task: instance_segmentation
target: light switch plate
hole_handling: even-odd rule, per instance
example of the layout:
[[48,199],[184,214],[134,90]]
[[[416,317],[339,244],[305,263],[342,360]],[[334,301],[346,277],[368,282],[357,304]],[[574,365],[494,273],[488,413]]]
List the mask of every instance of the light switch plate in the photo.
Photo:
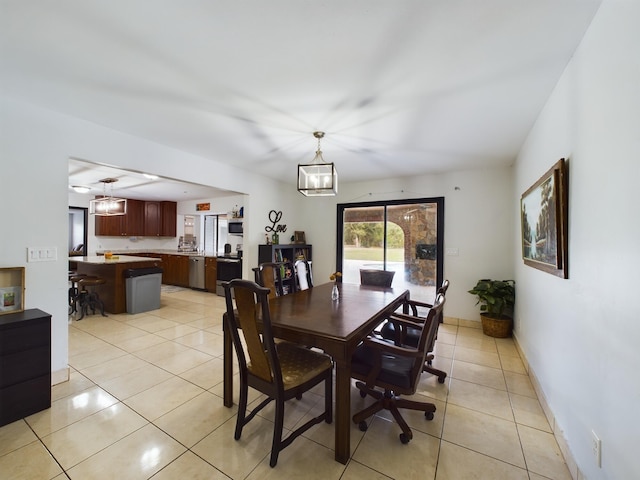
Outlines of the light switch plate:
[[27,247],[27,262],[34,262],[57,261],[57,247]]

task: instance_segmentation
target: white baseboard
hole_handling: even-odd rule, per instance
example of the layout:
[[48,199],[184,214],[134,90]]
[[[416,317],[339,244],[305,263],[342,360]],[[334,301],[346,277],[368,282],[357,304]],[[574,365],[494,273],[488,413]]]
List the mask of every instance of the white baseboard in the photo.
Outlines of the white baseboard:
[[515,331],[513,337],[517,350],[523,362],[530,379],[549,424],[553,434],[557,442],[573,480],[583,480],[584,478],[572,454],[567,441],[562,430],[556,422],[555,416],[548,402],[534,371],[531,369],[527,359],[518,341]]
[[51,380],[52,386],[67,381],[69,381],[70,375],[70,371],[69,367],[68,367],[55,371],[53,371],[51,375]]

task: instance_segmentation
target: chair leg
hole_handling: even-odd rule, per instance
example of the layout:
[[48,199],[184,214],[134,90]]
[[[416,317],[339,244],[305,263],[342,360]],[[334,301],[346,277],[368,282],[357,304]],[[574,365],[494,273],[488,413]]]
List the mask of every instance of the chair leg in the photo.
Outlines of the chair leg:
[[426,360],[422,371],[430,373],[438,377],[438,382],[442,384],[445,380],[447,373],[441,370],[436,369],[432,366],[432,362],[434,358],[434,354],[428,353]]
[[386,408],[386,398],[387,394],[377,390],[369,388],[363,382],[356,382],[356,386],[361,392],[373,397],[376,401],[363,410],[353,415],[352,419],[354,423],[358,424],[361,431],[366,431],[368,427],[365,421],[368,418],[372,416],[376,413]]
[[331,424],[333,420],[333,380],[331,372],[325,381],[325,421],[327,424]]
[[236,426],[234,437],[235,440],[239,440],[241,437],[243,427],[246,423],[245,419],[247,404],[248,391],[248,387],[241,380],[240,389],[240,394]]
[[429,365],[425,364],[424,368],[423,366],[423,371],[426,372],[430,373],[437,376],[438,378],[438,383],[444,383],[447,375],[447,373],[443,371],[434,368]]
[[78,320],[82,320],[88,312],[88,297],[89,293],[85,290],[81,290],[78,295],[77,300],[81,314]]
[[276,402],[275,420],[274,430],[271,453],[270,462],[270,467],[275,467],[277,463],[279,454],[282,448],[282,439],[284,416],[284,401],[279,398]]
[[366,431],[368,427],[365,420],[383,409],[389,410],[402,431],[399,437],[402,443],[405,444],[411,440],[413,436],[410,428],[400,413],[399,409],[409,409],[413,410],[424,411],[426,420],[433,420],[436,409],[435,405],[431,403],[414,401],[397,396],[391,391],[387,390],[383,393],[377,390],[370,389],[363,382],[356,382],[356,387],[363,392],[376,398],[376,402],[352,416],[354,423],[358,423],[361,431]]
[[403,433],[399,435],[401,442],[405,444],[409,442],[413,438],[412,432],[410,428],[400,413],[396,405],[392,404],[389,408],[389,410],[401,429]]

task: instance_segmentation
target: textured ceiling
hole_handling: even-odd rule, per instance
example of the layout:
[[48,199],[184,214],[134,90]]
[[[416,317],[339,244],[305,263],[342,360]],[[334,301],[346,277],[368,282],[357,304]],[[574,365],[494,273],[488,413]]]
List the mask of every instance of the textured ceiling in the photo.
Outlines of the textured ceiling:
[[143,0],[88,1],[83,0],[0,0],[0,49],[2,94],[208,158],[295,184],[297,163],[311,161],[316,147],[313,130],[327,132],[322,147],[325,160],[335,162],[342,182],[511,164],[599,6],[601,0],[331,0],[312,2],[296,0]]

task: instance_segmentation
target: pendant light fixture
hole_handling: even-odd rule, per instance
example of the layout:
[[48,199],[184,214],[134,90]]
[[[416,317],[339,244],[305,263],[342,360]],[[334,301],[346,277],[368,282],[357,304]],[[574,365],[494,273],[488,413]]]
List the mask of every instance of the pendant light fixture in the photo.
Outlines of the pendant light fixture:
[[338,178],[334,163],[326,163],[323,158],[320,146],[320,140],[325,136],[324,132],[317,131],[312,133],[318,141],[318,146],[314,158],[310,164],[298,164],[298,191],[305,196],[336,196],[338,187]]
[[[90,201],[89,210],[90,214],[98,216],[108,216],[125,215],[127,207],[127,199],[113,197],[113,183],[117,182],[119,179],[111,178],[106,178],[99,181],[103,183],[103,196]],[[109,185],[110,190],[109,195],[107,195],[107,185]]]

